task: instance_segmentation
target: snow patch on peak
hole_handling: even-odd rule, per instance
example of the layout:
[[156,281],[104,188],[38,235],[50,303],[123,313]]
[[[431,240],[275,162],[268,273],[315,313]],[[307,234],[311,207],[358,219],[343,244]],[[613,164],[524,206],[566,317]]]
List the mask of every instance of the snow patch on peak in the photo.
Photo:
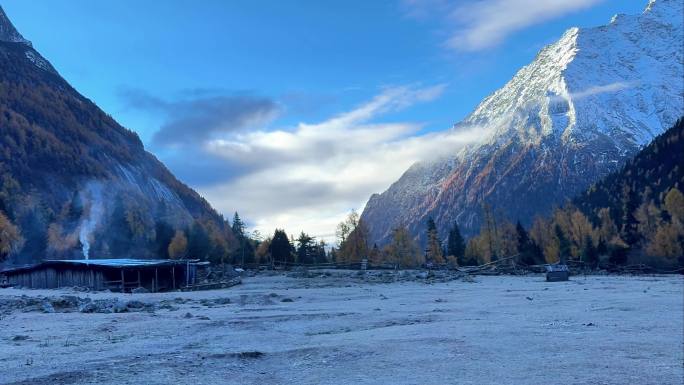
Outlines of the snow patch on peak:
[[33,51],[28,49],[25,53],[25,57],[37,67],[41,69],[49,72],[53,72],[54,71],[52,67],[48,62]]

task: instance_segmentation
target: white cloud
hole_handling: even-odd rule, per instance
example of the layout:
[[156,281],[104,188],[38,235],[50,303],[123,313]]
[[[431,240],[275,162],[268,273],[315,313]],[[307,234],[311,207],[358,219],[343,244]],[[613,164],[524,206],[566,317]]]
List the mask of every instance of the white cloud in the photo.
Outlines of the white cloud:
[[604,0],[491,0],[469,1],[422,0],[403,0],[403,6],[408,16],[420,18],[425,18],[429,15],[441,19],[448,24],[450,31],[447,46],[455,49],[467,51],[475,51],[494,47],[503,41],[511,34],[531,26],[549,21],[573,12],[588,8]]
[[383,191],[393,182],[415,161],[455,152],[460,146],[480,139],[484,134],[483,130],[457,131],[450,130],[420,135],[421,124],[405,122],[391,123],[376,123],[372,121],[383,114],[437,98],[444,91],[444,84],[432,87],[419,89],[404,87],[386,89],[370,101],[349,112],[341,114],[318,124],[301,123],[292,129],[238,133],[229,138],[212,141],[206,144],[205,151],[232,164],[240,164],[251,172],[214,186],[201,189],[201,193],[217,208],[223,212],[239,211],[242,216],[254,222],[256,228],[265,234],[272,233],[274,228],[284,228],[291,234],[302,230],[331,241],[337,223],[352,209],[361,210],[371,193]]
[[635,85],[633,83],[625,82],[616,82],[610,84],[598,86],[593,86],[581,91],[575,92],[570,94],[571,98],[576,100],[599,94],[615,92],[631,88]]

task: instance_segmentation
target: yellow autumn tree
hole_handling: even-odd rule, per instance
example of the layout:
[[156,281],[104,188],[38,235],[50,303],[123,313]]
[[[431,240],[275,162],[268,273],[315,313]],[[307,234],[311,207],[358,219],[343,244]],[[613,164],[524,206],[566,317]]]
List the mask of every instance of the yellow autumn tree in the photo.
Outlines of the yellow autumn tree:
[[464,254],[465,256],[465,260],[469,262],[471,265],[476,264],[482,264],[490,262],[485,255],[486,253],[483,239],[480,235],[472,238],[468,240]]
[[555,233],[555,227],[551,221],[541,217],[536,217],[530,230],[530,236],[542,249],[546,263],[555,263],[559,261],[560,247],[559,241]]
[[681,191],[676,188],[672,188],[666,196],[664,200],[665,208],[671,217],[673,221],[677,221],[684,224],[684,195]]
[[653,239],[658,228],[658,227],[662,225],[662,211],[655,205],[653,201],[648,201],[641,204],[635,213],[635,217],[638,222],[638,230],[642,237],[648,240]]
[[188,241],[183,231],[177,230],[168,247],[168,254],[171,259],[182,259],[187,253]]
[[20,230],[0,211],[0,261],[4,260],[8,256],[19,249],[23,243],[23,239]]
[[47,247],[49,251],[59,253],[75,248],[78,243],[78,232],[74,231],[65,234],[61,225],[57,223],[53,223],[49,225],[47,235]]
[[369,231],[364,222],[360,220],[358,213],[352,211],[343,222],[339,223],[337,232],[340,243],[337,256],[340,262],[347,263],[358,263],[364,258],[368,258],[369,250],[368,240],[369,238]]
[[403,227],[400,227],[394,230],[392,241],[385,249],[386,258],[388,262],[406,268],[411,268],[421,266],[425,261],[417,245],[410,235],[407,229]]
[[653,256],[665,258],[667,262],[673,262],[684,254],[681,243],[679,240],[682,235],[681,226],[671,223],[665,223],[657,228],[653,238],[648,244],[647,249],[647,253]]
[[684,242],[681,241],[684,239],[684,195],[677,188],[672,188],[665,197],[664,202],[664,207],[670,218],[669,222],[660,222],[648,242],[646,250],[649,255],[664,258],[665,264],[671,264],[684,255]]
[[257,258],[257,263],[262,264],[266,264],[270,262],[270,252],[271,238],[269,237],[262,241],[257,248],[255,252],[256,260]]

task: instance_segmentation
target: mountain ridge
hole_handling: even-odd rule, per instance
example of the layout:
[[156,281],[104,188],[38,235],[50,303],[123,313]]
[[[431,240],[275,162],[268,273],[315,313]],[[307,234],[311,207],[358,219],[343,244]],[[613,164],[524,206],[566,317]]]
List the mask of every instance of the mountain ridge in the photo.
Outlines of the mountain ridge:
[[488,204],[512,219],[528,224],[534,215],[548,213],[552,207],[580,192],[601,177],[617,169],[655,136],[674,124],[681,115],[684,102],[684,63],[682,49],[682,3],[675,0],[650,1],[642,14],[633,16],[617,15],[608,25],[585,29],[571,28],[556,42],[542,49],[533,61],[522,69],[504,86],[483,100],[466,119],[454,126],[454,130],[487,127],[481,141],[457,151],[453,156],[433,161],[416,163],[383,193],[371,196],[361,217],[369,228],[371,239],[381,244],[387,242],[394,227],[406,225],[414,236],[421,236],[427,217],[434,217],[442,234],[456,221],[469,236],[479,229],[482,204]]
[[232,234],[224,219],[196,192],[181,182],[153,155],[146,151],[137,134],[119,125],[116,121],[68,84],[47,60],[40,55],[27,40],[22,37],[0,9],[0,91],[0,209],[20,228],[25,241],[22,249],[14,254],[10,262],[21,263],[54,257],[65,258],[92,257],[134,257],[149,258],[166,256],[166,247],[175,230],[187,231],[199,225],[221,243],[230,242]]

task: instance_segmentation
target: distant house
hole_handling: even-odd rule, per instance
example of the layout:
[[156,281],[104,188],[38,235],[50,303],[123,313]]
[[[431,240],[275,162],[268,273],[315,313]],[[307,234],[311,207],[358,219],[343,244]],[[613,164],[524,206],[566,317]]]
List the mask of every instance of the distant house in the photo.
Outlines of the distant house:
[[179,289],[194,283],[196,278],[196,260],[150,260],[128,259],[83,259],[81,260],[47,260],[34,265],[11,268],[0,271],[0,281],[4,281],[11,286],[18,286],[37,289],[67,287],[86,287],[93,290],[108,290],[126,292],[141,287],[153,292]]

